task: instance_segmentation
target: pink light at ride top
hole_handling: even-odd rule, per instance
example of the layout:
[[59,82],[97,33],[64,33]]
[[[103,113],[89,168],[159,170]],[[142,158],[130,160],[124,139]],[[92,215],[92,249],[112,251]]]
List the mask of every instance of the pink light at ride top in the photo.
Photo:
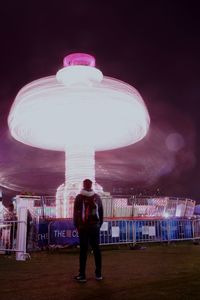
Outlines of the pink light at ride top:
[[83,53],[75,53],[65,56],[63,62],[63,66],[66,67],[73,65],[83,65],[88,66],[95,67],[95,58],[91,55]]

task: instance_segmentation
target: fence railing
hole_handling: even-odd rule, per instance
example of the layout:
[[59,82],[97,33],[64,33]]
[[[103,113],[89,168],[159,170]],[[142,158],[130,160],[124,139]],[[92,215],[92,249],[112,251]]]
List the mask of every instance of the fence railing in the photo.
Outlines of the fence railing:
[[14,221],[0,221],[0,251],[4,251],[8,253],[18,250],[16,248],[16,242],[17,228],[18,222]]
[[[100,245],[127,244],[143,243],[156,242],[167,242],[176,241],[195,240],[200,239],[200,219],[169,219],[147,220],[136,220],[118,219],[120,220],[105,219],[105,220],[100,230]],[[40,223],[33,224],[35,234],[34,243],[30,240],[28,251],[49,247],[62,247],[72,245],[79,245],[79,240],[78,233],[73,224],[73,220],[68,219],[54,221],[40,220]],[[25,245],[27,223],[16,221],[4,221],[0,220],[0,252],[7,254],[15,252],[24,257],[28,256]],[[31,238],[28,236],[27,241]],[[21,235],[22,231],[24,236]]]
[[[130,220],[122,219],[116,220],[106,219],[104,222],[100,230],[100,244],[104,245],[119,244],[127,244],[155,242],[162,242],[179,241],[200,239],[200,219],[195,219],[191,220],[187,219],[170,219],[148,220]],[[72,220],[62,220],[46,222],[44,221],[40,224],[37,225],[38,239],[38,248],[71,245],[77,245],[79,242],[78,233],[73,224]]]
[[0,220],[0,253],[9,255],[12,253],[18,253],[18,256],[22,257],[29,256],[26,252],[26,248],[27,228],[27,222],[21,221],[10,221]]
[[[111,195],[108,193],[103,193],[101,196],[102,201],[104,210],[104,216],[107,217],[154,217],[158,218],[163,217],[184,217],[191,218],[193,215],[195,207],[195,201],[190,199],[184,198],[153,196],[146,196],[120,195]],[[32,211],[35,216],[46,218],[56,218],[56,200],[55,196],[27,196],[19,195],[15,197],[17,198],[28,199],[28,209]],[[73,210],[73,207],[70,208]]]

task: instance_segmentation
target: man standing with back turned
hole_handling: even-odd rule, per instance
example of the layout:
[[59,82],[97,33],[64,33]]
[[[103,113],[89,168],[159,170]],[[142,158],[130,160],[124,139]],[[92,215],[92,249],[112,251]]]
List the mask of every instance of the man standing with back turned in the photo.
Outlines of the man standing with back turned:
[[100,252],[99,242],[100,228],[103,222],[103,209],[102,202],[100,196],[93,191],[92,186],[92,181],[89,179],[85,179],[83,182],[83,188],[80,193],[76,197],[74,205],[74,224],[78,231],[79,235],[80,245],[79,268],[79,275],[74,278],[77,282],[86,282],[86,265],[88,248],[88,244],[90,244],[92,248],[94,254],[95,264],[95,272],[96,280],[102,280],[101,267],[102,267],[101,250]]

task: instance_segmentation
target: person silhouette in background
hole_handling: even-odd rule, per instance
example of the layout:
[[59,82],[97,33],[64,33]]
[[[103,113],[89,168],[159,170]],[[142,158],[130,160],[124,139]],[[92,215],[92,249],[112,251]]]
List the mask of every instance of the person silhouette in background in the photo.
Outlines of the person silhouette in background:
[[15,212],[13,203],[10,203],[7,210],[4,215],[4,219],[6,227],[5,230],[4,234],[5,236],[5,246],[6,250],[5,254],[7,255],[11,255],[11,250],[13,250],[14,243],[15,237],[16,239],[17,225],[17,217]]
[[103,279],[101,271],[102,267],[102,260],[101,253],[99,245],[100,232],[100,228],[103,222],[103,209],[102,202],[100,196],[93,191],[92,186],[92,181],[89,179],[85,179],[83,182],[83,188],[80,193],[76,196],[74,204],[74,208],[73,217],[74,224],[78,231],[79,235],[80,246],[79,263],[79,274],[73,278],[79,282],[86,282],[86,265],[88,249],[88,245],[89,243],[94,253],[95,265],[95,274],[96,280],[101,280]]

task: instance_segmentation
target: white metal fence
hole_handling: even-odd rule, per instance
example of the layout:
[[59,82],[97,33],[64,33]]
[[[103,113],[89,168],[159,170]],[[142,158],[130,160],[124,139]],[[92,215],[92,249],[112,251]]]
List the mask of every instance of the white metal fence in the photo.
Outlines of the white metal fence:
[[[108,193],[103,193],[101,196],[102,201],[104,210],[104,216],[110,218],[117,218],[124,217],[122,218],[141,217],[182,217],[190,218],[193,216],[195,207],[195,201],[187,198],[152,196],[138,197],[131,195],[111,195]],[[28,201],[28,209],[36,216],[46,218],[56,218],[56,200],[54,196],[28,196],[21,195],[15,197],[29,200]]]
[[26,253],[27,232],[27,222],[23,221],[8,221],[0,220],[0,253],[2,254],[11,255],[9,254],[14,253],[18,256],[18,260],[25,260],[26,257],[30,255]]
[[8,254],[14,251],[16,251],[16,242],[17,226],[17,222],[15,221],[0,221],[0,251],[2,251]]

